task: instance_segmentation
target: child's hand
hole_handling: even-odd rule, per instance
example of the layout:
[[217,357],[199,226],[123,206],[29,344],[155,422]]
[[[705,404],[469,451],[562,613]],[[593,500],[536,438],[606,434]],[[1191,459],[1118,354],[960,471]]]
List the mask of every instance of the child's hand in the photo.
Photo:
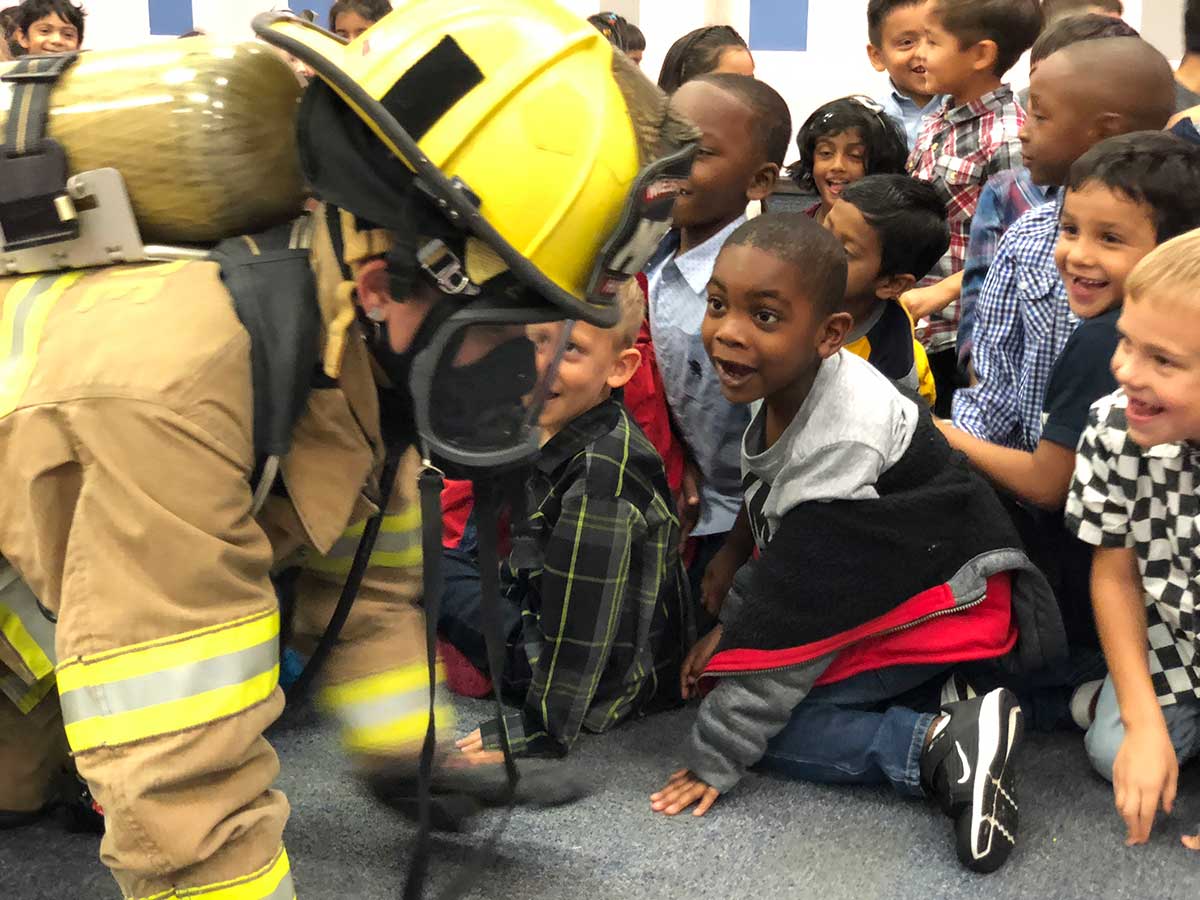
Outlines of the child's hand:
[[477,728],[467,736],[456,741],[456,747],[462,752],[467,753],[480,752],[484,750],[483,742],[480,728]]
[[674,816],[698,802],[698,807],[693,811],[693,816],[703,816],[719,797],[719,792],[702,781],[687,769],[682,769],[672,775],[664,789],[651,795],[651,809],[669,816]]
[[680,543],[681,547],[688,541],[692,531],[699,519],[701,508],[701,500],[700,487],[702,479],[698,468],[690,460],[685,462],[680,493],[677,504],[677,510],[681,527]]
[[701,584],[701,602],[705,609],[714,617],[719,615],[721,608],[732,585],[735,576],[742,563],[736,560],[736,554],[724,546],[713,558],[704,573]]
[[456,746],[460,752],[460,760],[469,765],[486,765],[501,764],[504,760],[502,751],[489,751],[484,749],[481,730],[477,729],[467,736],[456,741]]
[[1113,774],[1115,804],[1128,829],[1126,845],[1130,846],[1145,843],[1149,838],[1158,808],[1170,814],[1175,800],[1178,776],[1178,763],[1174,747],[1165,726],[1139,730],[1128,730],[1114,761]]
[[681,695],[683,699],[690,699],[695,693],[695,687],[701,675],[711,659],[719,643],[723,630],[722,626],[718,624],[706,635],[695,644],[686,656],[681,668]]
[[916,288],[903,293],[898,300],[908,311],[914,322],[918,322],[946,308],[956,297],[948,294],[940,283],[923,288]]

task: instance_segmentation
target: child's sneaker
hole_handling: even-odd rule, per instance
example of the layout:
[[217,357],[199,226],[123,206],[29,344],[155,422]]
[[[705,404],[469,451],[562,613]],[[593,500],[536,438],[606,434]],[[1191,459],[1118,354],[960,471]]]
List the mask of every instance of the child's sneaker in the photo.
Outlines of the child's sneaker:
[[942,706],[943,717],[937,724],[921,758],[921,779],[926,791],[956,823],[957,850],[961,863],[974,871],[988,873],[995,871],[1006,861],[1017,841],[1018,809],[1012,760],[1023,729],[1023,716],[1015,695],[1007,689],[999,688],[980,697]]

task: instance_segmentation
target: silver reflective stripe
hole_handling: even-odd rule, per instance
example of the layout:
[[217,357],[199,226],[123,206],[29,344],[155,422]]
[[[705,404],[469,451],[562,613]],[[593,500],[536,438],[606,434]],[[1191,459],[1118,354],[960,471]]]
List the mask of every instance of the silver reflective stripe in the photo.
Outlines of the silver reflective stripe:
[[[380,531],[373,549],[372,553],[403,553],[411,550],[415,547],[419,546],[421,538],[419,529],[414,529],[397,532]],[[341,537],[327,555],[328,558],[354,557],[361,540],[361,535]]]
[[[428,687],[423,685],[420,689],[402,694],[395,694],[366,701],[336,706],[335,712],[346,727],[356,730],[373,728],[387,725],[428,709]],[[439,690],[438,705],[444,705],[446,701]]]
[[55,625],[43,613],[33,592],[25,583],[13,567],[0,556],[0,619],[4,608],[8,609],[18,620],[52,664],[57,664],[55,652]]
[[274,637],[269,640],[237,652],[111,683],[77,688],[62,694],[60,698],[65,723],[70,724],[94,717],[119,714],[188,698],[210,690],[242,683],[273,668],[279,661],[278,639]]
[[7,354],[0,355],[0,364],[7,360],[14,360],[24,355],[25,329],[30,314],[38,298],[58,280],[59,275],[42,276],[31,286],[26,296],[21,300],[14,313],[13,324],[12,340]]

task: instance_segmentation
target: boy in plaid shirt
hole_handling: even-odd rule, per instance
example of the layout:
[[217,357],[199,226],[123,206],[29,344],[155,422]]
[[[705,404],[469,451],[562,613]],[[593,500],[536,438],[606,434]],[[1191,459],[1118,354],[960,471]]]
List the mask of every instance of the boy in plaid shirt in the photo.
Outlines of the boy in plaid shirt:
[[[1094,699],[1086,745],[1094,767],[1113,782],[1117,807],[1128,828],[1127,844],[1143,844],[1149,837],[1157,810],[1172,811],[1180,764],[1200,753],[1200,580],[1200,336],[1200,231],[1193,231],[1160,246],[1140,263],[1126,282],[1126,298],[1117,327],[1122,336],[1112,365],[1120,390],[1096,403],[1081,441],[1067,507],[1067,526],[1095,549],[1092,574],[1093,606],[1110,674]],[[1200,836],[1182,839],[1190,849],[1200,849]]]
[[951,236],[950,249],[930,275],[903,300],[917,323],[917,336],[927,350],[937,386],[940,407],[948,404],[957,379],[956,336],[958,320],[957,306],[971,225],[984,185],[994,174],[1021,166],[1021,146],[1018,135],[1026,117],[1003,77],[1033,44],[1042,28],[1042,13],[1037,0],[929,0],[923,38],[914,60],[925,67],[928,92],[949,96],[941,111],[927,117],[908,164],[913,177],[933,183],[944,196]]
[[[529,522],[540,559],[519,561],[514,553],[502,603],[507,652],[502,681],[506,693],[522,704],[521,711],[507,714],[503,724],[516,754],[565,756],[581,730],[599,733],[629,717],[680,701],[679,671],[693,628],[684,573],[679,557],[679,524],[660,457],[622,403],[619,392],[638,369],[642,355],[633,347],[645,314],[641,290],[632,280],[621,293],[622,319],[609,331],[578,322],[574,324],[540,421],[544,440],[540,457],[528,481]],[[444,597],[439,625],[444,635],[480,669],[488,667],[479,622],[479,593]],[[564,323],[529,325],[541,372],[558,351]],[[498,750],[502,723],[492,719],[457,744],[465,753],[476,755]]]

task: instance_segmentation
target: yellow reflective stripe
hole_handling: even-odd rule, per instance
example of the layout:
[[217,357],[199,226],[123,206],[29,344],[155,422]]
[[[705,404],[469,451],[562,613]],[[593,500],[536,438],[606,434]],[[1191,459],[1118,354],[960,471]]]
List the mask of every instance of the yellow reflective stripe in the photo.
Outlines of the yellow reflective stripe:
[[277,609],[272,609],[226,623],[86,656],[75,657],[61,662],[57,671],[60,694],[80,688],[113,682],[167,670],[184,663],[194,662],[217,657],[248,648],[279,636],[279,615]]
[[43,679],[54,671],[55,658],[54,643],[54,624],[44,616],[32,591],[19,576],[15,569],[0,559],[0,633],[10,644],[36,680]]
[[[321,693],[321,704],[337,715],[342,724],[342,741],[350,750],[361,751],[384,750],[419,740],[424,736],[428,722],[429,684],[427,667],[423,662],[326,688]],[[454,718],[453,708],[439,699],[435,711],[439,729],[452,725]],[[444,670],[439,662],[437,670],[438,698],[444,693]]]
[[69,743],[76,753],[102,746],[117,745],[191,728],[239,713],[269,698],[277,686],[279,617],[275,610],[225,626],[206,629],[93,657],[81,657],[59,668],[59,694]]
[[[385,752],[404,745],[419,742],[424,738],[428,725],[428,707],[384,724],[359,728],[344,728],[342,735],[343,744],[349,750],[359,752]],[[439,732],[453,726],[454,718],[453,706],[439,705],[435,707],[436,722]]]
[[29,382],[36,360],[36,348],[49,313],[62,294],[83,277],[83,271],[60,275],[35,276],[19,280],[4,297],[0,325],[0,418],[7,416],[15,409]]
[[[419,507],[415,504],[398,513],[385,516],[369,562],[371,567],[396,568],[408,568],[420,565],[422,552],[420,527],[421,523]],[[304,564],[307,569],[328,574],[344,575],[349,572],[366,523],[360,522],[346,530],[327,555],[310,559]]]
[[281,847],[275,858],[268,865],[246,877],[199,887],[175,888],[141,899],[146,900],[189,900],[194,897],[203,900],[297,900],[290,869],[290,864],[285,850]]

